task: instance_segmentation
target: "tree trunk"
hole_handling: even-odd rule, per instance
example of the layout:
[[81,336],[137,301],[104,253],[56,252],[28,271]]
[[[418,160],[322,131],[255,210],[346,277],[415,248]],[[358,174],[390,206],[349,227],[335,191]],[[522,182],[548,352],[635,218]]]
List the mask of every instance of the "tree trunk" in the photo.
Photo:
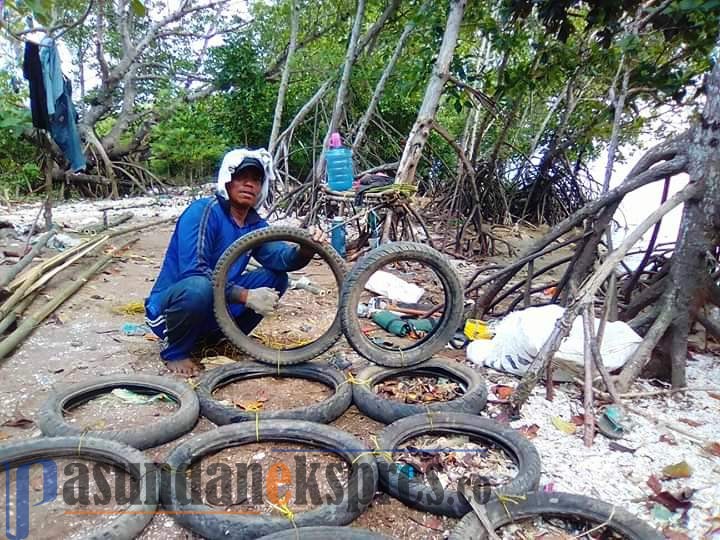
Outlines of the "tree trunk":
[[[366,110],[359,122],[357,131],[352,145],[353,149],[357,149],[361,144],[364,138],[367,128],[381,98],[388,80],[394,69],[407,40],[416,26],[416,19],[412,18],[406,25],[395,47],[393,54],[385,67],[381,76],[376,86],[370,101]],[[430,4],[427,0],[420,9],[419,15],[421,16],[425,14]]]
[[686,385],[687,338],[692,324],[697,316],[700,300],[710,285],[708,265],[720,240],[720,153],[717,149],[720,145],[720,63],[716,62],[705,86],[707,101],[699,122],[692,129],[688,150],[690,182],[699,185],[701,190],[701,195],[686,202],[670,270],[670,288],[666,293],[666,302],[673,307],[673,319],[668,330],[671,338],[672,384],[675,389]]
[[332,133],[338,131],[347,95],[352,68],[357,56],[355,51],[357,47],[365,9],[365,0],[358,0],[356,13],[346,54],[342,75],[338,89],[334,106],[326,134],[323,143],[323,148],[316,164],[316,178],[320,179],[324,174],[325,168],[324,157],[326,147]]
[[[336,79],[335,74],[324,81],[313,96],[301,108],[290,123],[288,127],[280,134],[276,143],[276,147],[279,143],[279,141],[285,139],[285,144],[289,146],[288,139],[292,136],[292,132],[302,123],[312,109],[317,105]],[[401,0],[391,0],[391,1],[377,20],[358,41],[353,59],[353,63],[357,60],[360,55],[376,37],[387,22],[399,7]],[[279,157],[276,151],[274,158],[276,161]]]
[[409,134],[400,162],[396,178],[396,183],[414,183],[416,170],[433,124],[445,83],[449,75],[449,66],[453,57],[467,0],[450,0],[450,9],[439,53],[426,89],[425,95],[415,123]]
[[271,133],[268,145],[269,152],[273,154],[276,144],[280,128],[286,93],[289,85],[290,66],[296,46],[298,33],[300,9],[297,0],[292,0],[291,5],[291,19],[290,23],[291,27],[290,39],[285,63],[283,70],[277,98]]

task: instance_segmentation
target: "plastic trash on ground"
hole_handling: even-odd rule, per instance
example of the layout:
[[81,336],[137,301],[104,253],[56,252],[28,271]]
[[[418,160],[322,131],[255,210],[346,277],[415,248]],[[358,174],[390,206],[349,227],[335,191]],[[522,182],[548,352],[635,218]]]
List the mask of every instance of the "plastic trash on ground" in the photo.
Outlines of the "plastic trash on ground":
[[128,404],[141,405],[150,404],[156,401],[172,401],[168,396],[162,393],[153,395],[145,395],[136,393],[124,388],[116,388],[111,391],[112,396]]
[[367,281],[365,285],[366,289],[374,293],[388,298],[394,301],[412,304],[418,302],[424,293],[424,289],[414,284],[409,283],[398,277],[385,271],[379,270],[374,273]]
[[122,333],[127,336],[143,336],[152,331],[150,329],[147,325],[127,322],[122,325]]
[[[511,313],[500,321],[495,330],[495,337],[491,340],[478,340],[468,344],[466,356],[471,362],[515,375],[523,375],[550,335],[558,318],[564,314],[564,308],[556,305],[533,307]],[[642,339],[630,326],[622,321],[606,323],[600,352],[605,366],[611,371],[621,368],[631,356]],[[584,358],[584,334],[581,316],[574,320],[570,334],[564,339],[553,360],[562,368],[554,373],[557,380],[567,380],[568,375],[582,370]],[[600,321],[596,318],[594,322],[596,330]]]
[[467,339],[472,341],[481,339],[487,340],[493,337],[495,332],[494,325],[478,319],[467,319],[465,323],[463,334],[467,337]]

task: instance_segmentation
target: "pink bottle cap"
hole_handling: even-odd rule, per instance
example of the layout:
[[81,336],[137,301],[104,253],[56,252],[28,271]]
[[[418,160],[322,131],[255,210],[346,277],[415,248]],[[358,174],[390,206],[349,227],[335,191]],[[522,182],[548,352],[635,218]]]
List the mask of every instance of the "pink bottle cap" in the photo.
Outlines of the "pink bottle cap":
[[340,148],[342,145],[342,140],[340,134],[337,132],[335,132],[331,134],[329,142],[329,147],[332,148]]

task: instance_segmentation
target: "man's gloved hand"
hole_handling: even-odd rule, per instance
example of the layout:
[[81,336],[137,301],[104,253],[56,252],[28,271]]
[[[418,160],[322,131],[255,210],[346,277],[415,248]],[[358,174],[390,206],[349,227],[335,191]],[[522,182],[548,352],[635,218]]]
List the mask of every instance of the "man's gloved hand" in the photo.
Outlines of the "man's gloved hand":
[[246,294],[247,298],[245,302],[246,307],[253,310],[258,314],[264,316],[271,314],[276,307],[279,300],[279,294],[275,289],[267,287],[260,287],[262,288],[248,289]]

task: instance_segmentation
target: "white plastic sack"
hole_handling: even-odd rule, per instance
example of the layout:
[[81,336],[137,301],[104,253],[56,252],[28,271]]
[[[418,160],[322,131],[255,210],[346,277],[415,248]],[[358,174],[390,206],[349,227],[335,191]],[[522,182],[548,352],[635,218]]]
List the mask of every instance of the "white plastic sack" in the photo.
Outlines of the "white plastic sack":
[[[474,363],[516,375],[523,375],[552,332],[556,322],[564,313],[564,308],[552,304],[547,306],[535,307],[511,313],[497,325],[495,337],[491,340],[478,340],[468,344],[467,357]],[[619,321],[606,324],[601,349],[601,356],[606,367],[611,371],[622,367],[643,339],[625,323]],[[581,316],[574,320],[570,334],[563,341],[553,359],[583,366],[584,357],[584,333]],[[594,319],[595,329],[599,326],[599,319]]]
[[374,293],[397,302],[410,303],[414,303],[418,302],[424,293],[424,289],[414,284],[409,283],[398,277],[385,271],[379,270],[374,273],[368,280],[365,285],[366,289]]

